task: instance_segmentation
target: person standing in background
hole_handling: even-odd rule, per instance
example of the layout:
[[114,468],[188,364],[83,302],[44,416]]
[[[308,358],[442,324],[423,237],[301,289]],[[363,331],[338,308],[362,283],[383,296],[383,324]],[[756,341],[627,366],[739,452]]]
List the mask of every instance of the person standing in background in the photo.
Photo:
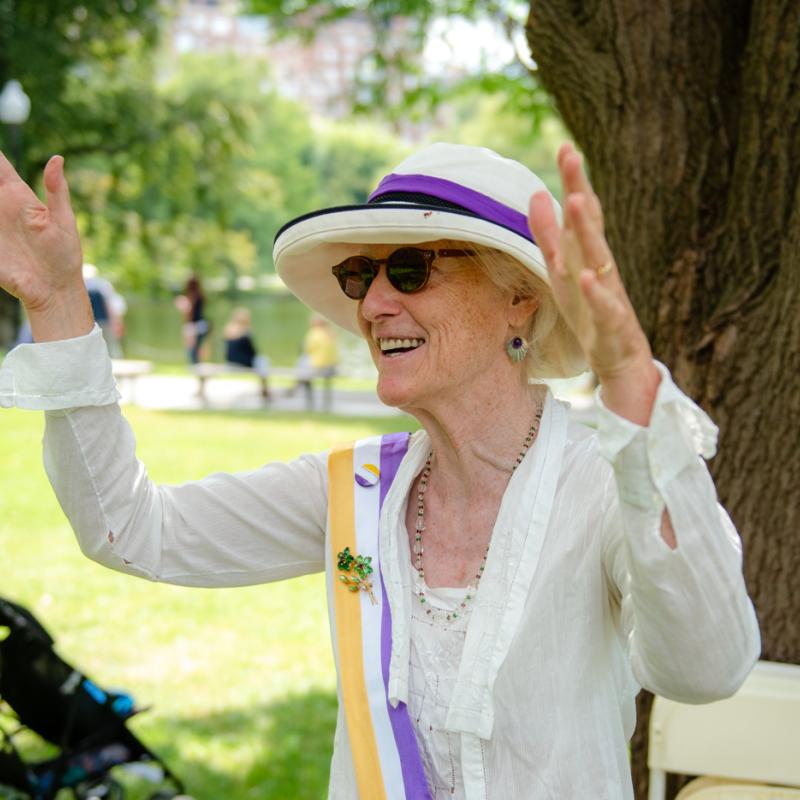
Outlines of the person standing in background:
[[198,276],[192,275],[186,283],[183,294],[177,297],[175,303],[176,307],[182,314],[184,318],[183,333],[184,343],[191,364],[196,364],[200,362],[200,353],[203,342],[210,331],[210,325],[205,316],[205,296]]
[[95,320],[101,329],[111,357],[116,358],[123,358],[121,342],[124,332],[124,324],[123,320],[127,307],[124,298],[118,294],[110,282],[106,279],[100,277],[98,269],[94,264],[83,263],[83,276],[90,301]]

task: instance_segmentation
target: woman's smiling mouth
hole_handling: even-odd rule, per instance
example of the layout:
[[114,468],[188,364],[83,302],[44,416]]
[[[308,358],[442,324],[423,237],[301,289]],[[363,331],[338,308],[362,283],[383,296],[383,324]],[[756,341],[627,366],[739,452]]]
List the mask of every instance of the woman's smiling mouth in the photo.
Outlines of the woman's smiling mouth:
[[396,356],[413,351],[425,343],[425,339],[412,337],[410,338],[378,338],[377,342],[382,355],[389,357]]

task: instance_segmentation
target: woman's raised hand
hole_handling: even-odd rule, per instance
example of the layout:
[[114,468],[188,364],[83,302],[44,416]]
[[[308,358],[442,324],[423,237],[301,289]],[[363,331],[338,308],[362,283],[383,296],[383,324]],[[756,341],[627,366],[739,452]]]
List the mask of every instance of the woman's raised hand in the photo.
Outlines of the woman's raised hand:
[[26,309],[35,340],[40,341],[69,338],[86,334],[93,328],[93,318],[82,276],[82,252],[63,168],[63,158],[54,155],[44,169],[44,182],[48,204],[42,203],[28,185],[24,183],[4,155],[0,152],[0,286],[21,301]]
[[559,224],[548,192],[538,192],[531,198],[529,224],[535,239],[545,258],[555,299],[562,313],[575,334],[602,387],[603,402],[613,411],[645,426],[648,422],[660,376],[653,363],[651,349],[622,283],[613,255],[605,238],[602,208],[583,170],[581,157],[569,143],[559,150],[558,161],[564,196],[563,224]]

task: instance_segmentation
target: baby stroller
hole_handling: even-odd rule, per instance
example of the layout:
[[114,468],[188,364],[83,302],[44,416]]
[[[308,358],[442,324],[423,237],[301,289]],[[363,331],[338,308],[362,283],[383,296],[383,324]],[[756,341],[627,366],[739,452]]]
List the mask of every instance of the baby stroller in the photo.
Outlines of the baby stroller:
[[[54,800],[61,789],[68,789],[76,800],[121,800],[125,793],[123,785],[111,775],[112,768],[122,765],[161,785],[149,800],[165,800],[183,795],[183,784],[126,726],[126,721],[139,711],[128,694],[103,690],[59,657],[53,649],[53,639],[31,613],[22,607],[0,597],[0,762],[0,798],[30,798],[34,800]],[[57,749],[56,754],[39,760],[24,760],[19,741],[39,737]]]

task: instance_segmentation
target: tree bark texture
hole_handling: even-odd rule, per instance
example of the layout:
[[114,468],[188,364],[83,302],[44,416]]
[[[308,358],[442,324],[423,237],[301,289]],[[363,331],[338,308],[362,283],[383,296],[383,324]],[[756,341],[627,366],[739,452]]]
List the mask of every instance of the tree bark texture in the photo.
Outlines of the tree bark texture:
[[[800,4],[795,0],[587,0],[532,0],[527,32],[539,74],[586,159],[606,214],[607,235],[656,356],[670,367],[677,382],[710,413],[720,427],[719,452],[711,464],[720,497],[743,536],[746,580],[760,617],[764,659],[800,664],[800,438],[796,421],[800,410],[800,31]],[[639,722],[633,743],[634,779],[638,799],[647,797],[646,744],[650,697],[639,696]]]
[[20,304],[16,299],[1,289],[0,290],[0,353],[8,349],[15,341],[20,321]]

